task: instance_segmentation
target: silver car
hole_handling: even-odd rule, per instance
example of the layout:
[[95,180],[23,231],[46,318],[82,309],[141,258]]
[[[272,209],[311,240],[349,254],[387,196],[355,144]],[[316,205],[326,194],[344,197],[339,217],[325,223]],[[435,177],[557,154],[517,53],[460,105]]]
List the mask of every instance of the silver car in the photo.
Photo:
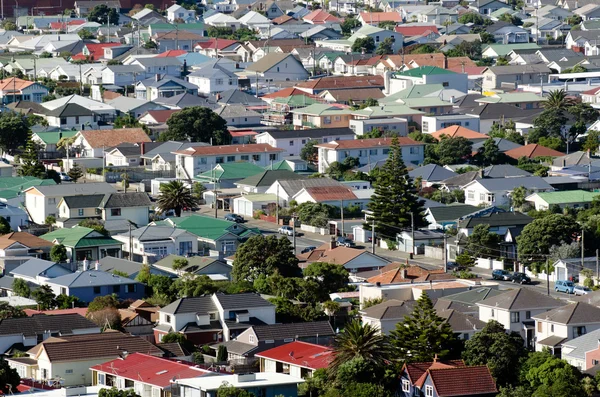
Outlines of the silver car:
[[589,288],[584,286],[576,285],[573,290],[573,293],[576,295],[583,296],[581,295],[586,295],[592,292],[593,291]]
[[290,236],[294,235],[293,234],[293,228],[290,226],[282,226],[278,229],[278,233]]

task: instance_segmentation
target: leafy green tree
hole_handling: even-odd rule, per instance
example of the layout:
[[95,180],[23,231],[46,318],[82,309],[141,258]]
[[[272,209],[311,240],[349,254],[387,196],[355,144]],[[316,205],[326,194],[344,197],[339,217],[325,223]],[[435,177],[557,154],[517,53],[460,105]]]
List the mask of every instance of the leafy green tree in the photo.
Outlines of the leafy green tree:
[[170,210],[174,211],[176,217],[180,217],[183,208],[192,208],[197,206],[199,201],[197,197],[192,194],[191,190],[184,185],[183,182],[176,180],[160,185],[160,192],[157,203],[162,212]]
[[223,118],[207,107],[199,106],[195,106],[185,108],[170,116],[167,121],[168,131],[159,135],[159,140],[163,141],[176,140],[188,140],[192,142],[200,142],[211,143],[214,145],[227,145],[231,143],[231,136],[227,128],[227,123]]
[[108,236],[109,234],[108,230],[106,230],[102,221],[98,219],[95,219],[89,218],[87,219],[81,220],[78,224],[78,226],[86,227],[92,229],[101,234],[105,236]]
[[298,260],[293,252],[293,248],[290,241],[286,238],[279,238],[273,235],[265,237],[261,235],[251,237],[244,243],[239,246],[236,252],[235,259],[233,263],[232,276],[235,281],[240,281],[244,280],[253,281],[258,278],[261,274],[267,276],[278,270],[281,275],[285,277],[290,277],[299,276],[301,272],[298,266]]
[[119,14],[115,8],[110,8],[105,4],[99,4],[94,7],[88,14],[88,21],[100,23],[102,25],[106,25],[110,23],[112,25],[117,25],[119,21]]
[[323,291],[327,295],[330,293],[340,291],[347,286],[349,281],[348,276],[348,271],[341,265],[324,262],[313,262],[306,267],[303,272],[305,277],[319,280]]
[[128,128],[132,128],[141,127],[141,125],[137,119],[132,115],[128,113],[127,114],[121,115],[120,115],[115,119],[114,124],[114,129]]
[[519,258],[523,261],[531,262],[535,262],[540,259],[540,255],[547,255],[552,246],[571,242],[573,234],[580,230],[575,220],[571,215],[553,214],[542,218],[536,219],[532,222],[526,225],[521,233],[517,238],[517,242]]
[[582,147],[582,150],[587,151],[588,151],[593,155],[597,153],[599,149],[600,143],[600,131],[594,130],[590,130]]
[[500,151],[497,144],[493,138],[488,138],[484,143],[477,156],[480,163],[485,166],[496,164],[500,164],[503,159],[504,161],[504,155]]
[[496,59],[496,66],[505,66],[509,65],[509,60],[505,57],[501,56]]
[[519,18],[509,13],[505,13],[498,18],[499,21],[502,21],[510,23],[516,26],[521,26],[523,21]]
[[514,383],[518,380],[514,374],[518,371],[520,360],[527,355],[524,346],[524,342],[520,335],[515,332],[507,333],[503,325],[494,320],[490,320],[482,330],[474,334],[474,336],[465,343],[465,349],[462,356],[467,365],[487,365],[492,375],[499,386],[503,386]]
[[17,25],[13,22],[9,20],[5,20],[2,24],[3,29],[7,30],[8,31],[15,31],[18,29]]
[[570,143],[574,142],[579,136],[584,134],[588,131],[588,126],[598,120],[598,113],[589,103],[577,102],[568,108],[568,112],[575,121],[569,130],[567,139],[568,139]]
[[177,258],[173,260],[172,269],[179,273],[179,271],[183,269],[189,265],[189,261],[187,259],[183,258]]
[[515,208],[521,209],[525,203],[525,199],[527,195],[527,189],[523,186],[519,186],[513,190],[510,196],[511,200],[511,206]]
[[23,297],[28,298],[31,296],[31,290],[28,283],[23,279],[19,278],[15,278],[13,281],[12,286],[13,292],[15,295]]
[[344,20],[340,25],[342,32],[345,36],[350,36],[355,28],[361,27],[361,23],[357,18],[353,17],[349,17],[344,19]]
[[88,313],[91,313],[97,311],[103,310],[109,308],[117,309],[119,307],[119,303],[115,295],[107,295],[95,297],[93,301],[89,303],[88,308]]
[[31,297],[36,301],[40,310],[48,310],[54,307],[56,302],[55,301],[55,295],[51,287],[47,285],[42,285],[31,293]]
[[392,38],[388,37],[389,38],[386,38],[380,43],[375,52],[378,55],[386,55],[393,54],[394,52],[393,48],[394,42]]
[[120,390],[115,387],[113,387],[109,389],[107,388],[103,388],[99,390],[98,396],[101,397],[140,397],[140,395],[135,392],[134,389],[128,389]]
[[421,44],[423,45],[418,45],[411,49],[409,53],[412,54],[424,54],[435,53],[438,51],[433,46],[426,44]]
[[383,29],[390,30],[394,30],[394,29],[397,25],[397,23],[393,21],[381,21],[383,22],[379,22],[378,27]]
[[88,40],[95,39],[96,37],[90,30],[83,28],[77,32],[77,33],[82,40]]
[[227,347],[223,345],[219,345],[216,358],[217,360],[217,362],[224,362],[228,361],[228,354]]
[[232,385],[227,382],[223,382],[217,391],[216,397],[255,397],[254,394],[247,391],[243,389],[239,389]]
[[75,296],[69,296],[65,294],[61,294],[56,297],[56,303],[59,309],[69,309],[77,305],[79,301],[79,298]]
[[451,138],[443,135],[435,150],[438,160],[440,164],[459,164],[464,162],[472,153],[472,143],[467,139],[463,137],[455,137]]
[[6,319],[9,318],[20,318],[25,317],[27,316],[25,312],[20,308],[9,305],[8,302],[0,302],[0,320]]
[[[584,391],[581,382],[581,373],[566,361],[553,356],[546,352],[534,353],[539,356],[534,358],[537,365],[529,365],[529,369],[525,377],[529,382],[529,386],[534,390],[533,396],[539,397],[544,396],[573,396],[584,397],[587,395]],[[539,363],[542,358],[543,362]],[[523,366],[527,366],[526,362]]]
[[11,232],[11,227],[9,223],[5,217],[0,216],[0,235],[3,235]]
[[[417,191],[402,158],[402,153],[397,138],[392,138],[388,159],[378,170],[377,177],[373,184],[375,192],[368,204],[368,209],[373,212],[373,217],[375,221],[375,232],[387,238],[395,238],[396,234],[405,228],[411,226],[411,213],[413,214],[414,228],[426,226],[427,222],[423,215],[423,207],[424,201],[417,196]],[[371,229],[368,221],[365,227]]]
[[353,43],[351,48],[352,52],[357,52],[372,53],[375,49],[376,48],[375,41],[373,37],[367,36],[368,37],[357,38],[354,43]]
[[345,363],[353,359],[362,359],[367,363],[377,367],[381,367],[385,361],[391,357],[391,349],[387,338],[380,332],[378,328],[374,327],[369,324],[361,324],[360,320],[354,319],[349,322],[343,330],[335,336],[334,343],[334,349],[335,355],[328,368],[330,378],[336,378],[338,369]]
[[318,149],[315,145],[319,143],[315,140],[309,140],[303,147],[300,152],[300,157],[301,159],[310,163],[314,164],[317,162],[318,158]]
[[446,320],[438,316],[427,293],[423,292],[419,298],[411,314],[405,317],[403,321],[399,322],[394,330],[390,332],[390,342],[394,350],[394,357],[406,362],[421,362],[432,361],[436,355],[441,358],[447,358],[458,354],[459,341]]
[[70,169],[67,174],[75,184],[83,175],[83,171],[79,165],[75,161],[73,165]]
[[12,368],[4,358],[0,358],[0,390],[6,395],[17,392],[17,388],[20,384],[20,377],[16,369]]
[[50,257],[52,261],[57,263],[66,262],[68,258],[66,247],[62,244],[57,244],[59,245],[54,245],[51,249],[50,253]]
[[462,24],[472,23],[475,25],[482,25],[484,24],[485,18],[481,15],[477,13],[473,12],[469,12],[462,15],[458,18],[458,22]]
[[502,238],[497,234],[489,231],[489,225],[485,224],[480,224],[475,226],[472,233],[468,236],[466,249],[472,256],[479,257],[499,257],[500,243],[502,242]]

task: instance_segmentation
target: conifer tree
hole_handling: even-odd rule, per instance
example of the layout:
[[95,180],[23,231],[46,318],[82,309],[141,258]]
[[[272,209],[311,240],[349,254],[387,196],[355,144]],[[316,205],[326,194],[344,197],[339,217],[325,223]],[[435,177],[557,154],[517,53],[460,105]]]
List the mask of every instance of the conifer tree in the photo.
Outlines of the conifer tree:
[[[375,222],[375,231],[383,238],[390,238],[395,239],[396,234],[407,228],[411,228],[411,212],[414,216],[414,229],[428,225],[423,215],[425,201],[418,198],[416,189],[402,158],[402,150],[395,136],[391,142],[388,158],[383,166],[378,169],[377,178],[373,184],[375,191],[367,208],[372,211]],[[370,221],[364,226],[370,230]]]
[[83,175],[83,172],[79,165],[75,162],[72,167],[70,169],[67,174],[75,184]]
[[46,171],[45,167],[39,160],[38,156],[38,152],[34,142],[31,138],[31,133],[29,133],[28,140],[26,145],[25,150],[21,156],[20,155],[21,166],[18,170],[18,176],[32,176],[38,178],[44,178]]

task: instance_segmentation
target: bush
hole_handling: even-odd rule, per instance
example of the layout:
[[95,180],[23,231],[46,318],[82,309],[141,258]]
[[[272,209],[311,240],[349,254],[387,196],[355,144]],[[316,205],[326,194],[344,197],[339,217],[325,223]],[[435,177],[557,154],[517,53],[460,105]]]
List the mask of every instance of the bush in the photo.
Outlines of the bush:
[[228,352],[226,346],[222,345],[220,345],[217,352],[217,362],[226,362],[228,359]]

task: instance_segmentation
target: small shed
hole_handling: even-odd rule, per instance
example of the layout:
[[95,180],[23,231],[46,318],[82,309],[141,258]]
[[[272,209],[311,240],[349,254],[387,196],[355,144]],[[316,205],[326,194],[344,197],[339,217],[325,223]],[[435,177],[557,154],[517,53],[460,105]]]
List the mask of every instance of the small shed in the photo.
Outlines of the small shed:
[[[430,230],[414,230],[414,254],[424,254],[425,250],[425,246],[434,246],[443,244],[444,238],[444,233],[442,232]],[[413,234],[410,229],[397,234],[397,250],[404,252],[411,252],[413,245]]]
[[248,217],[252,217],[255,211],[260,210],[266,211],[269,204],[273,204],[277,203],[277,195],[273,194],[248,194],[233,199],[233,212],[240,215]]

